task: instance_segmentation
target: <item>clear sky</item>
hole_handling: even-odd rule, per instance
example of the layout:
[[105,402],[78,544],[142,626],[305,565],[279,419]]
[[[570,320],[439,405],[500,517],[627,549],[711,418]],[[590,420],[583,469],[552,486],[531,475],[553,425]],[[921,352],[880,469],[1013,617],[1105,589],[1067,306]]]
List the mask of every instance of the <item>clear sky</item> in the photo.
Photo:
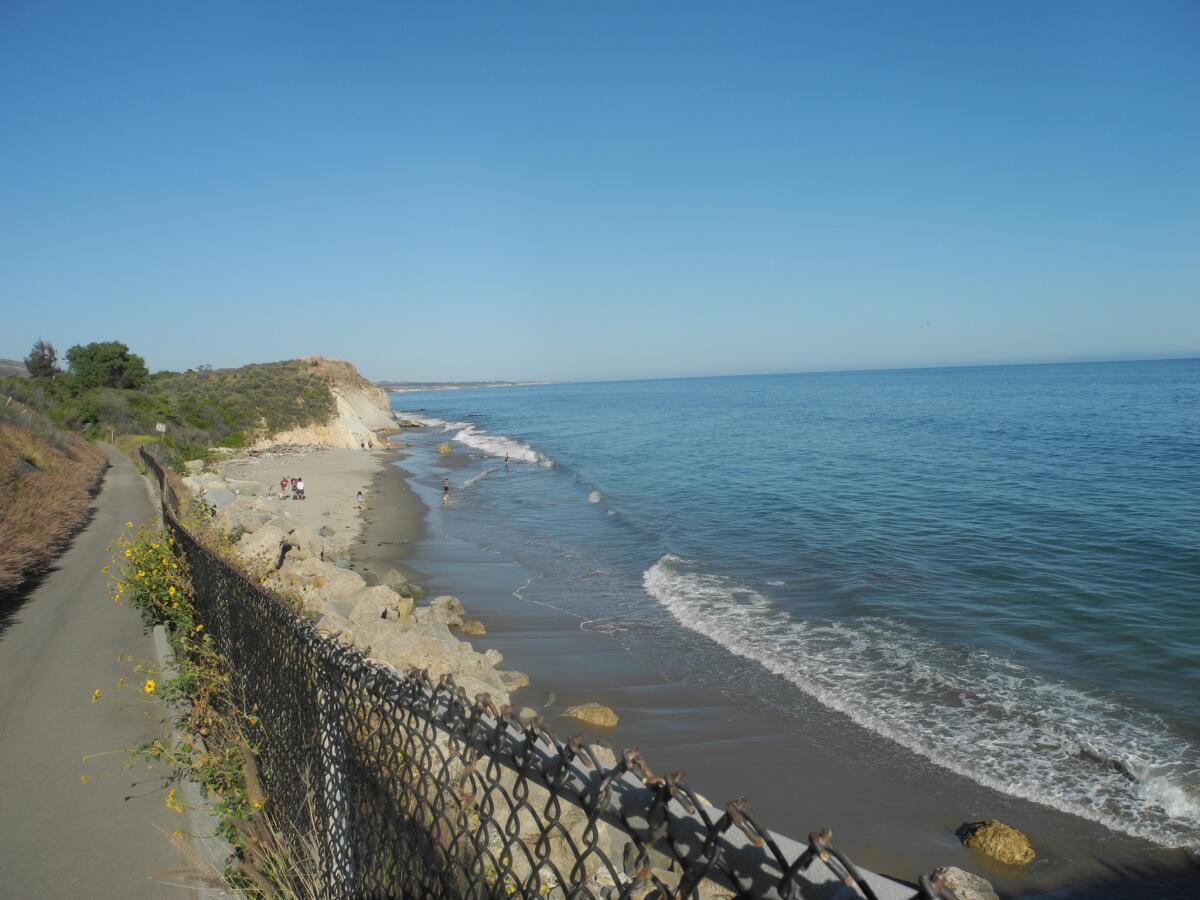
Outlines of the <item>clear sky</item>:
[[1200,354],[1200,4],[1186,0],[1111,2],[646,3],[642,2],[320,3],[0,0],[0,356],[22,358],[40,335],[59,348],[91,340],[124,340],[155,369],[234,365],[317,353],[350,359],[374,379],[592,379]]

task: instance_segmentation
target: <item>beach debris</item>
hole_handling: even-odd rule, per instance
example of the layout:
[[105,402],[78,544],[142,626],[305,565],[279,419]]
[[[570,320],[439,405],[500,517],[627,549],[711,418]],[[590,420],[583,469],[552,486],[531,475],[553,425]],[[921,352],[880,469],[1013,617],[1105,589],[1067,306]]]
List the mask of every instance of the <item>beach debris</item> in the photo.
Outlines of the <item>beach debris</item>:
[[447,441],[438,446],[437,453],[441,455],[451,455],[453,451],[450,441]]
[[459,629],[462,634],[472,636],[481,636],[487,633],[484,625],[478,619],[465,619]]
[[578,719],[593,726],[609,728],[614,727],[619,723],[619,717],[612,709],[595,702],[591,702],[571,707],[564,711],[563,715]]
[[998,896],[990,882],[975,874],[954,866],[940,868],[935,874],[940,873],[944,880],[944,885],[949,888],[959,900],[999,900]]
[[965,846],[977,849],[1002,862],[1014,865],[1023,865],[1032,861],[1036,855],[1026,835],[1020,831],[995,819],[990,819],[964,824],[956,832]]

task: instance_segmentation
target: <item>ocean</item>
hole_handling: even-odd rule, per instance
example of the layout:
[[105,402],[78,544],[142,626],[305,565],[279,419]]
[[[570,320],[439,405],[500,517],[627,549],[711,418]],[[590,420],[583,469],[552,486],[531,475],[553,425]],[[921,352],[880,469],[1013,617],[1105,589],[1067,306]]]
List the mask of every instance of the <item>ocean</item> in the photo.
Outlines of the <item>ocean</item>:
[[[458,463],[438,529],[518,564],[528,575],[517,596],[578,615],[587,629],[606,632],[672,678],[719,686],[738,701],[783,717],[807,697],[938,765],[982,784],[1168,846],[1200,846],[1200,359],[584,383],[398,394],[391,399],[396,413],[427,425],[404,435],[425,445],[451,440]],[[434,497],[441,477],[423,487]]]

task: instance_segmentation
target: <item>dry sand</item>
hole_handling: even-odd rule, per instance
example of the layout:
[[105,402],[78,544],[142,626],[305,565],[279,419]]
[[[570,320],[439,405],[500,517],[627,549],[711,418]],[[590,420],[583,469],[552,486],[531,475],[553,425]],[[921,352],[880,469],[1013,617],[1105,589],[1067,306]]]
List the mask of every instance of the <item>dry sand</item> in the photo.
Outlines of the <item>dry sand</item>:
[[277,500],[281,514],[297,527],[308,527],[315,531],[325,525],[333,528],[339,541],[347,545],[356,540],[363,523],[356,501],[356,492],[361,489],[368,504],[376,503],[371,480],[397,455],[393,450],[327,449],[286,448],[265,451],[255,456],[234,459],[217,467],[225,479],[257,482],[263,486],[267,497],[277,498],[280,479],[303,476],[306,500]]

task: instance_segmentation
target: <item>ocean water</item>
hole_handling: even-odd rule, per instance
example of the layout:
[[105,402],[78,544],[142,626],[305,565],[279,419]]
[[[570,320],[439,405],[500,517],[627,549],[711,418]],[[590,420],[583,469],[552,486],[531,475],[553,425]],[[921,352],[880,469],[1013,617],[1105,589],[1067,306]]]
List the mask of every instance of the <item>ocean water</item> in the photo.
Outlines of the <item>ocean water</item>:
[[466,467],[453,471],[451,501],[438,516],[438,527],[519,562],[532,576],[518,596],[579,614],[587,628],[607,631],[674,677],[702,679],[783,714],[802,694],[947,769],[984,784],[1168,846],[1200,847],[1200,360],[664,380],[395,394],[393,408],[430,426],[417,433],[426,444],[451,439]]

